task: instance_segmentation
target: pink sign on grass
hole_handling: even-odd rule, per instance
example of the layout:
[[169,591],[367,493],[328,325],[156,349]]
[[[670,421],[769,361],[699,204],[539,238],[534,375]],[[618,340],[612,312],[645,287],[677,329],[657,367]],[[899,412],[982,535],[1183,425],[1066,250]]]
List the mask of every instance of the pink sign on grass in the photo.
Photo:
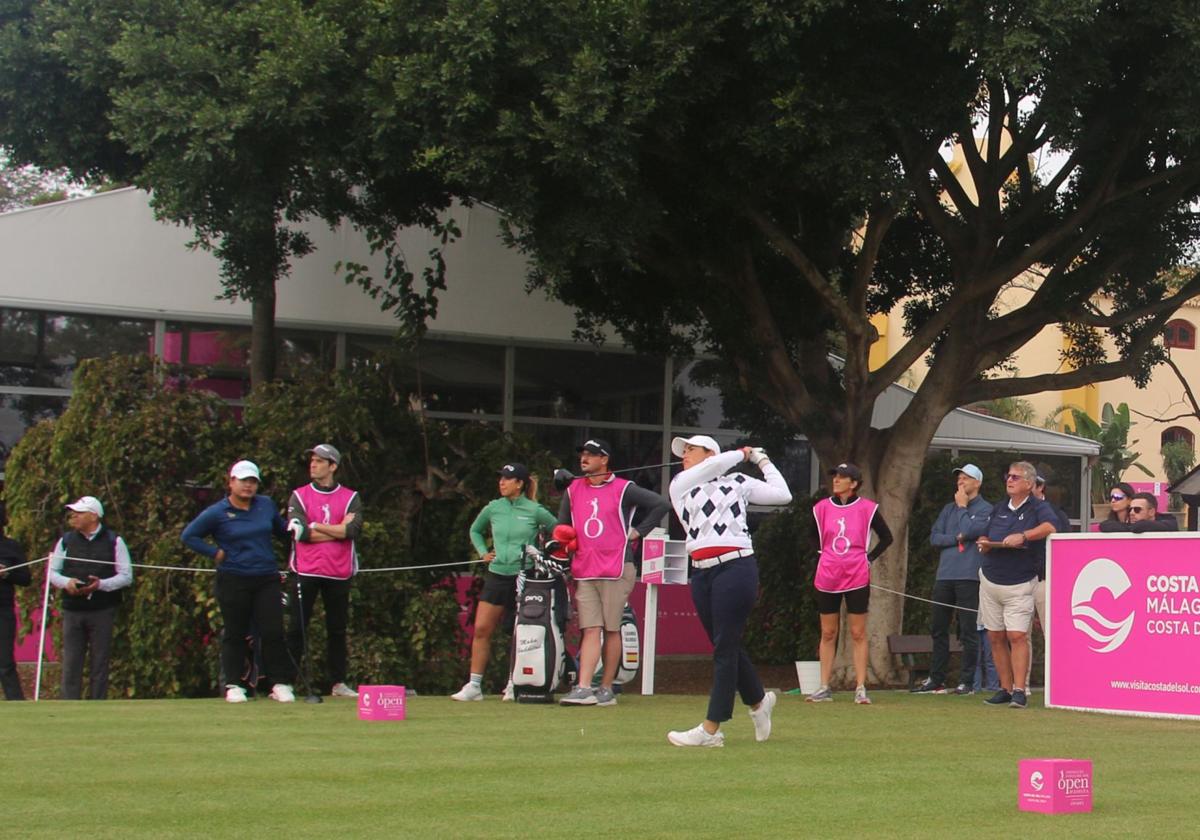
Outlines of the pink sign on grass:
[[1047,547],[1047,597],[1046,706],[1156,717],[1200,718],[1200,534],[1188,533],[1144,534],[1054,534]]
[[1092,808],[1092,761],[1051,758],[1023,759],[1019,764],[1018,806],[1020,810],[1044,813],[1073,813],[1090,812]]
[[359,685],[358,714],[360,720],[385,721],[403,721],[406,715],[406,691],[404,686],[386,685]]

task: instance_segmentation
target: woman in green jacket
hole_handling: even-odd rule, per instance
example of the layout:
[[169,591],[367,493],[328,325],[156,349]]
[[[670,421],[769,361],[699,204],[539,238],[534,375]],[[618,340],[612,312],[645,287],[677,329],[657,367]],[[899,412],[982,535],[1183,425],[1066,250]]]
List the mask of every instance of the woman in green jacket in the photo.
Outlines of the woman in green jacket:
[[[548,510],[535,502],[537,483],[523,464],[509,462],[498,471],[500,497],[487,505],[471,525],[470,538],[483,563],[488,564],[481,593],[477,604],[472,647],[470,680],[451,698],[460,701],[480,701],[483,697],[481,682],[488,661],[492,634],[504,615],[515,610],[516,580],[521,567],[523,547],[533,542],[540,528],[553,528],[557,523],[556,517]],[[485,535],[490,526],[493,547],[488,548]]]

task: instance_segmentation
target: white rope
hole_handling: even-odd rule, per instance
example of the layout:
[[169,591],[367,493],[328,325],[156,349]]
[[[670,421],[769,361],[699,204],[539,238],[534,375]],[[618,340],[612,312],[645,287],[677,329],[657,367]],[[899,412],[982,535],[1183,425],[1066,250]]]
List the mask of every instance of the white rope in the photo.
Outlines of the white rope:
[[978,609],[971,609],[956,605],[932,600],[894,590],[875,584],[870,584],[871,588],[917,601],[972,613],[978,613]]

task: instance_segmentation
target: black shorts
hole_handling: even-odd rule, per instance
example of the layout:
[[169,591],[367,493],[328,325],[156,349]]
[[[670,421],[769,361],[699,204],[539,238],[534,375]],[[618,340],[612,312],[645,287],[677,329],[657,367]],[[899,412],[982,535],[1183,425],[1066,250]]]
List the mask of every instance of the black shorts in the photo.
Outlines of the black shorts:
[[516,575],[500,575],[486,570],[482,589],[478,600],[491,604],[504,607],[508,612],[516,609]]
[[842,600],[846,602],[847,612],[851,614],[865,614],[869,611],[870,585],[844,592],[832,593],[816,590],[818,613],[823,614],[835,614],[840,612]]

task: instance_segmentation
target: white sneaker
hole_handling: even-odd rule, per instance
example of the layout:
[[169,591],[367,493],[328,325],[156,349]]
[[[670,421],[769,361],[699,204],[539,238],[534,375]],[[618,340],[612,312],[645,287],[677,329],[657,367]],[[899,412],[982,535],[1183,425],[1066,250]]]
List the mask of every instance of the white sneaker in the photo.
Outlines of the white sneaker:
[[515,701],[514,687],[512,682],[510,679],[502,695],[502,701],[507,702]]
[[269,695],[270,699],[283,703],[291,703],[295,702],[295,698],[293,690],[291,686],[286,684],[275,684],[272,689]]
[[231,703],[244,703],[248,701],[247,694],[242,686],[231,685],[226,687],[225,698],[226,702]]
[[752,709],[748,712],[754,725],[756,740],[760,742],[767,741],[771,733],[771,717],[772,711],[777,701],[776,693],[768,691],[764,696],[757,710]]
[[351,688],[345,682],[340,682],[333,685],[331,689],[331,696],[340,697],[356,698],[359,696],[357,691]]
[[855,704],[866,705],[870,705],[872,701],[870,699],[864,686],[859,685],[856,689],[854,700]]
[[458,701],[481,701],[483,698],[483,693],[480,687],[471,682],[467,682],[459,692],[451,695],[451,699]]
[[701,724],[693,728],[685,731],[670,731],[667,736],[670,743],[677,746],[720,747],[724,747],[724,733],[719,730],[713,734],[708,733]]

